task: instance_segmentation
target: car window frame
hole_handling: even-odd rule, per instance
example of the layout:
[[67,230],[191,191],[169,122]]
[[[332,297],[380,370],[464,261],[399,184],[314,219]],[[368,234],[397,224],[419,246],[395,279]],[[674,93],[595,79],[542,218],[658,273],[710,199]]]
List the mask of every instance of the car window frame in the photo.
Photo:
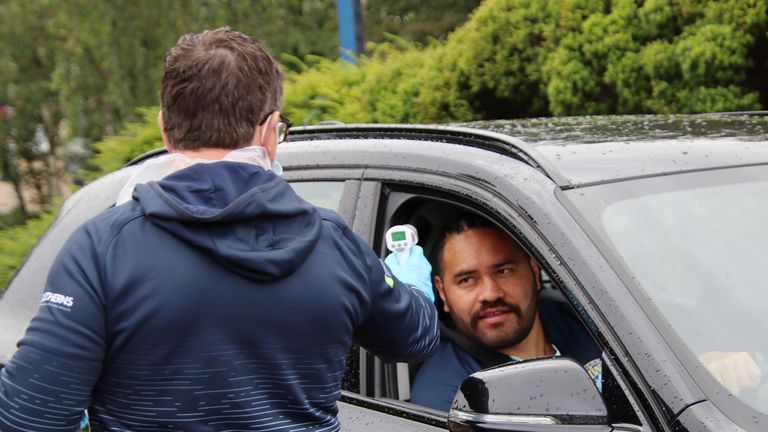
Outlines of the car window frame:
[[[438,186],[434,181],[426,180],[425,177],[430,177],[429,173],[409,172],[400,172],[394,175],[386,174],[373,170],[365,170],[365,182],[371,182],[378,183],[381,191],[380,200],[380,209],[373,228],[373,232],[368,232],[369,238],[374,238],[370,244],[382,257],[387,251],[380,238],[386,228],[383,224],[390,218],[397,208],[388,208],[386,195],[392,186],[413,190],[420,187],[429,188],[429,193],[425,195],[433,198],[437,196],[449,200],[456,196],[456,190],[460,188],[466,195],[467,189],[475,189],[472,185],[465,184],[457,189],[447,185]],[[543,258],[540,253],[542,245],[547,242],[542,237],[520,234],[525,230],[513,229],[513,236],[520,240],[524,247],[532,253],[548,273],[555,275],[558,285],[568,292],[572,292],[574,288],[581,290],[574,278],[570,277],[571,273],[560,260],[551,261]],[[481,198],[459,200],[457,203],[491,217],[505,227],[520,227],[509,222],[510,215],[516,215],[512,218],[519,222],[527,219],[526,212],[522,211],[504,212],[499,213],[494,211],[489,214],[489,206],[484,205]],[[638,426],[645,428],[651,423],[647,418],[645,411],[641,405],[635,401],[636,395],[631,385],[627,384],[620,367],[610,357],[605,364],[615,372],[618,387],[623,391],[633,410],[643,424]],[[381,400],[385,400],[404,409],[412,409],[413,404],[393,398],[377,396],[375,392],[366,396]],[[380,368],[390,366],[382,363],[373,363],[376,374]],[[575,295],[568,299],[572,303],[579,300]],[[572,284],[563,286],[568,280]],[[407,179],[400,177],[405,174]],[[363,359],[360,364],[365,364]],[[402,205],[402,201],[396,205]]]
[[[644,424],[652,424],[664,430],[670,419],[668,408],[686,407],[697,395],[685,378],[681,379],[685,391],[648,386],[642,371],[655,370],[666,365],[675,362],[672,353],[660,346],[660,355],[640,368],[633,362],[638,350],[629,351],[612,328],[618,325],[633,338],[647,336],[651,342],[655,341],[652,327],[644,318],[625,326],[615,306],[610,320],[606,320],[601,308],[610,308],[615,300],[606,287],[622,289],[621,282],[612,272],[608,264],[557,197],[562,189],[536,167],[514,158],[471,146],[456,145],[449,142],[416,141],[407,137],[396,139],[390,137],[339,139],[324,136],[322,144],[312,140],[292,142],[290,152],[283,152],[285,166],[312,170],[356,167],[363,170],[365,182],[390,182],[408,185],[422,185],[461,196],[470,196],[477,203],[502,201],[494,205],[504,209],[500,218],[503,225],[514,227],[516,237],[534,239],[526,248],[536,251],[535,256],[547,271],[554,274],[553,266],[560,266],[559,281],[571,290],[590,316],[597,316],[601,340],[608,341],[611,355],[622,368],[623,390],[635,395]],[[373,245],[373,232],[355,229]],[[620,301],[632,308],[631,300],[620,293]],[[597,297],[593,298],[593,288],[597,288]]]

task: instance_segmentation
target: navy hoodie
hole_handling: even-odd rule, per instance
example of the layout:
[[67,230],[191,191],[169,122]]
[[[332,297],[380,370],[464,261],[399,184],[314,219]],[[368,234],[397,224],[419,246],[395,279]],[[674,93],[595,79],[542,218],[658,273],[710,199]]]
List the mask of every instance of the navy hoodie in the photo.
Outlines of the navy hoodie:
[[179,431],[338,430],[337,406],[348,353],[354,341],[388,361],[420,361],[436,350],[439,340],[436,310],[424,294],[391,278],[372,250],[331,211],[315,208],[299,198],[282,178],[249,163],[223,162],[196,164],[156,182],[136,186],[133,201],[106,211],[80,227],[65,244],[50,273],[38,311],[12,360],[0,373],[0,431],[74,431],[84,408],[89,408],[93,431]]

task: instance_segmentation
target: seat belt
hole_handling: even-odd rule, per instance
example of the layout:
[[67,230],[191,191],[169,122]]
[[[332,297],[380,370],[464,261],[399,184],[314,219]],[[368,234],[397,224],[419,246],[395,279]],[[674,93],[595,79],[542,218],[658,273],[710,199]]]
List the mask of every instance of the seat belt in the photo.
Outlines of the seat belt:
[[480,362],[484,369],[499,365],[513,361],[510,357],[492,349],[483,346],[471,340],[459,332],[448,327],[441,321],[440,326],[441,335],[466,351],[479,362]]

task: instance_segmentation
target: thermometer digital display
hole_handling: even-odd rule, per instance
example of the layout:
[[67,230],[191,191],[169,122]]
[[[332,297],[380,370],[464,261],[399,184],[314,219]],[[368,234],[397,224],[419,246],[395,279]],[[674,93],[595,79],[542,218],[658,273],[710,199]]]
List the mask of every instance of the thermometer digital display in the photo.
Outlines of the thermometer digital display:
[[404,264],[408,257],[411,247],[418,243],[418,236],[416,228],[412,225],[407,224],[405,225],[397,225],[392,227],[386,232],[385,237],[387,248],[396,255],[397,258],[401,265]]
[[406,235],[405,231],[396,231],[391,233],[390,237],[393,242],[397,242],[406,240]]

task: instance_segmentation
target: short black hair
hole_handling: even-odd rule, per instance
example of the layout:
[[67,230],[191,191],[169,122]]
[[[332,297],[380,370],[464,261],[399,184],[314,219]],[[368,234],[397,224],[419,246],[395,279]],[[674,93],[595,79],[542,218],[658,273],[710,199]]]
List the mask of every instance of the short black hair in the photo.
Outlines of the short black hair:
[[442,265],[444,249],[447,241],[449,237],[462,233],[471,229],[480,229],[487,228],[496,229],[503,232],[501,228],[490,220],[474,212],[461,212],[455,216],[454,222],[449,225],[442,231],[434,251],[433,270],[434,274],[443,277],[442,270]]

